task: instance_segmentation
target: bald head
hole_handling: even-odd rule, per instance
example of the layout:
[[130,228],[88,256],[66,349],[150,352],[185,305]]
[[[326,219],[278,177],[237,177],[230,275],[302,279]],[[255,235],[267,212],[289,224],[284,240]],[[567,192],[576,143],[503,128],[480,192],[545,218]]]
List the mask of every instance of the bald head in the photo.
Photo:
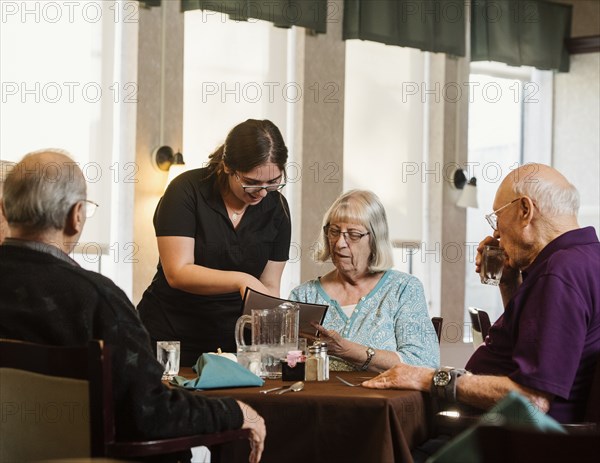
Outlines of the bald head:
[[502,196],[501,202],[504,203],[520,196],[527,196],[533,200],[541,214],[548,219],[563,217],[576,217],[579,209],[579,194],[577,190],[562,174],[552,167],[543,164],[531,163],[522,166],[510,172],[508,176],[504,179],[498,191],[498,197]]
[[86,186],[84,177],[76,162],[63,151],[49,149],[28,154],[18,163],[14,167],[8,175],[5,182],[3,198],[6,219],[10,226],[33,232],[43,232],[49,230],[61,230],[65,227],[65,223],[70,210],[79,201],[86,199]]

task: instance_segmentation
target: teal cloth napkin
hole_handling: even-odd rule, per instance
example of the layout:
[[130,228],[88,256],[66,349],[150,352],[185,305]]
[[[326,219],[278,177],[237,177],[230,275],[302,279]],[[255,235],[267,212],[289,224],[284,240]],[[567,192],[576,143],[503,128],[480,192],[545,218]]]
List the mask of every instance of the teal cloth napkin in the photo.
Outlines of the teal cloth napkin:
[[427,460],[427,463],[480,463],[482,460],[478,442],[477,427],[495,425],[545,432],[567,433],[563,427],[551,417],[539,411],[528,401],[522,395],[515,392],[510,392],[492,408],[482,416],[475,425],[460,434]]
[[255,386],[262,386],[265,382],[259,377],[237,363],[225,357],[217,355],[205,353],[200,356],[196,364],[193,368],[199,377],[192,379],[187,379],[181,376],[175,376],[170,383],[189,389],[206,389],[225,388]]

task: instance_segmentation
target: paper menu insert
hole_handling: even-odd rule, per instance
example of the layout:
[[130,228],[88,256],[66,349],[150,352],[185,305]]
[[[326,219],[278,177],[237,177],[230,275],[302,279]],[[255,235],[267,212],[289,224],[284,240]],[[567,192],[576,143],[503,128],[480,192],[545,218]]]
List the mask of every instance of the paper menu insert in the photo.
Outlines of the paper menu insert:
[[301,337],[301,333],[310,333],[316,335],[316,331],[311,322],[322,324],[328,308],[328,305],[317,304],[294,301],[270,296],[254,290],[248,287],[245,293],[242,306],[242,310],[243,314],[250,315],[252,309],[264,309],[273,308],[285,302],[292,302],[296,304],[300,307],[299,314],[299,331]]

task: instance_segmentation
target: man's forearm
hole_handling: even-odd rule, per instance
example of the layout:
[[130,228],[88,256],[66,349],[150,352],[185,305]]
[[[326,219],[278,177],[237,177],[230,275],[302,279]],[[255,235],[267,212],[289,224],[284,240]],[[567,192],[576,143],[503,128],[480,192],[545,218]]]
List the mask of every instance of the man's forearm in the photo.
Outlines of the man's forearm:
[[478,408],[486,410],[493,406],[509,392],[514,391],[518,392],[523,395],[538,408],[541,412],[546,413],[549,409],[551,396],[545,393],[521,386],[505,376],[501,377],[476,375],[469,375],[458,378],[457,383],[457,397],[458,401]]

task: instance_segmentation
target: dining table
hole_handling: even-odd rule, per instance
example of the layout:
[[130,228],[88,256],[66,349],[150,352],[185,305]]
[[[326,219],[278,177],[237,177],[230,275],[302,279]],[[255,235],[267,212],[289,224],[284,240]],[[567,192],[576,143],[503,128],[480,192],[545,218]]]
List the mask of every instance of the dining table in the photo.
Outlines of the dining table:
[[[354,385],[376,375],[370,372],[355,371],[351,372],[332,372],[329,381],[305,381],[302,391],[279,394],[275,391],[265,394],[260,392],[268,389],[290,385],[294,382],[277,379],[266,379],[262,387],[252,387],[199,390],[192,393],[212,397],[231,397],[246,403],[259,413],[265,420],[267,431],[262,463],[320,462],[347,463],[412,462],[411,450],[429,438],[431,427],[431,410],[427,394],[410,390],[384,390],[370,389],[360,386],[353,387],[345,384],[335,377],[339,376]],[[243,440],[229,445],[223,451],[221,460],[231,462],[243,462],[248,460],[249,444]],[[182,368],[180,375],[189,378],[197,377],[191,368]]]

